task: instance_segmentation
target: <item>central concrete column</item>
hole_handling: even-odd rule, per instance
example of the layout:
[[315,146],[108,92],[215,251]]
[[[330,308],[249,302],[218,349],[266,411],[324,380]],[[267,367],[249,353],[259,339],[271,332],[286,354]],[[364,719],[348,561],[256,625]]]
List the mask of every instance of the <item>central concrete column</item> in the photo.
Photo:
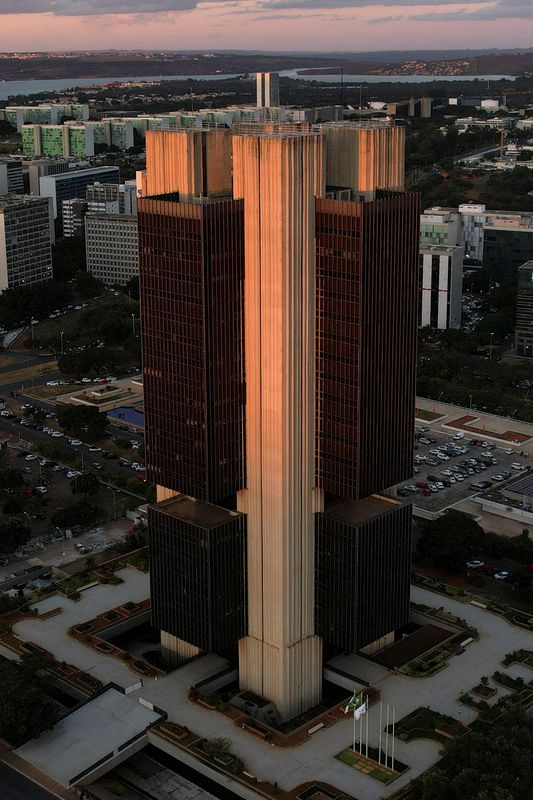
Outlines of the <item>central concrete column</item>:
[[233,136],[234,197],[245,199],[245,337],[247,397],[246,418],[247,489],[239,494],[238,508],[248,516],[248,636],[239,642],[240,686],[275,702],[279,712],[285,720],[305,711],[320,701],[322,677],[322,641],[314,635],[314,510],[320,510],[320,494],[314,489],[315,367],[315,309],[314,198],[324,194],[324,143],[322,134],[291,131]]

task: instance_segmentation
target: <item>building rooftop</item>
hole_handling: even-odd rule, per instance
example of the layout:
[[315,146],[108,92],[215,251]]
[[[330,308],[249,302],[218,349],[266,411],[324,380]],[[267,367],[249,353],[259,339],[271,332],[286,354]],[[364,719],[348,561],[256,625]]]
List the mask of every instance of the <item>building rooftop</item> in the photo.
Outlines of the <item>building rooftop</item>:
[[48,202],[48,198],[31,195],[20,195],[10,194],[8,195],[0,195],[0,211],[7,208],[25,205],[32,203],[39,203]]
[[451,253],[464,250],[463,246],[459,246],[431,244],[420,244],[420,252],[435,253]]
[[[66,715],[52,730],[42,734],[38,739],[32,739],[17,750],[18,755],[52,777],[63,786],[68,787],[83,773],[90,773],[101,761],[112,760],[116,750],[144,732],[150,726],[162,719],[162,714],[139,703],[139,694],[127,695],[110,684],[103,692]],[[132,683],[136,680],[132,674]]]
[[392,498],[387,498],[377,495],[373,495],[362,500],[342,502],[326,511],[327,516],[349,524],[357,525],[361,524],[397,509],[400,503]]
[[168,515],[181,519],[185,522],[203,528],[213,529],[231,521],[237,516],[242,516],[240,513],[231,511],[215,505],[183,495],[178,495],[160,503],[157,507],[158,510]]
[[518,494],[533,496],[533,473],[528,473],[528,474],[521,476],[516,480],[506,484],[501,490],[504,495],[506,491]]

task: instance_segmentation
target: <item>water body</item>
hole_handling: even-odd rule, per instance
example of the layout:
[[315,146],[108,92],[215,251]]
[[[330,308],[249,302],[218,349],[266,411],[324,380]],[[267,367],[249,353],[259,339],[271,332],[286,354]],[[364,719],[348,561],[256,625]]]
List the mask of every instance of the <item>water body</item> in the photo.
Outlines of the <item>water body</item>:
[[[190,81],[195,80],[221,80],[237,77],[237,74],[216,74],[212,75],[137,76],[127,77],[74,78],[39,80],[5,81],[0,83],[0,100],[7,100],[10,96],[19,95],[29,95],[63,90],[75,87],[86,87],[101,86],[108,83],[151,82],[174,80]],[[430,83],[436,81],[481,81],[516,80],[515,76],[505,75],[477,76],[472,75],[458,76],[419,76],[352,75],[344,74],[344,84],[357,83]],[[279,72],[282,77],[297,78],[308,81],[318,81],[328,83],[336,83],[340,81],[340,74],[309,75],[298,74],[297,70],[287,70]]]

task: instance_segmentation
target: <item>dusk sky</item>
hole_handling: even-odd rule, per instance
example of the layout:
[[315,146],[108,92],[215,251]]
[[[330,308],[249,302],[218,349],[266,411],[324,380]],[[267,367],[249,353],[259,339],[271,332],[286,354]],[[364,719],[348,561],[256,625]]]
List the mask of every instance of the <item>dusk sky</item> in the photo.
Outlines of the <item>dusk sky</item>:
[[451,48],[462,47],[524,47],[533,45],[533,0],[465,0],[458,2],[443,0],[385,0],[380,4],[364,0],[214,0],[207,2],[192,0],[0,0],[0,50],[50,50],[116,48],[220,48],[280,50],[346,50]]

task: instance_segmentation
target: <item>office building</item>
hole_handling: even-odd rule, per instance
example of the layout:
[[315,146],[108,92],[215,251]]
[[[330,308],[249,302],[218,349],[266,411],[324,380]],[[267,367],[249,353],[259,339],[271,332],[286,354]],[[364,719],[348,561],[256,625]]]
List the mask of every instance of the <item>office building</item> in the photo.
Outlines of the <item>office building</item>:
[[420,269],[420,326],[441,329],[455,328],[461,328],[462,308],[463,260],[464,251],[461,246],[436,245],[426,244],[420,247],[419,263]]
[[420,245],[426,245],[458,246],[463,243],[463,237],[460,216],[458,212],[447,210],[435,210],[435,214],[427,211],[420,216]]
[[24,184],[22,164],[20,160],[10,159],[4,159],[0,161],[0,195],[9,194],[23,194],[24,190]]
[[97,279],[108,285],[125,285],[132,277],[136,277],[139,271],[138,250],[137,221],[136,217],[124,214],[102,213],[87,213],[85,217],[85,230],[87,269]]
[[[390,487],[411,476],[417,323],[417,263],[420,212],[418,195],[397,191],[403,184],[403,152],[392,162],[401,134],[379,135],[379,129],[361,124],[306,126],[267,125],[234,130],[151,131],[147,135],[147,194],[138,199],[139,245],[146,430],[146,460],[150,477],[158,486],[158,504],[150,510],[153,624],[162,630],[161,639],[166,655],[180,661],[207,649],[239,658],[239,686],[273,702],[282,720],[297,716],[317,704],[322,696],[322,648],[368,652],[386,646],[409,617],[410,513],[391,496]],[[366,150],[373,156],[371,169],[360,156]],[[374,164],[376,146],[385,163]]]
[[52,198],[54,217],[62,218],[62,200],[84,197],[87,187],[96,182],[119,184],[119,167],[107,166],[77,170],[73,170],[63,173],[41,177],[39,183],[41,196],[47,196]]
[[65,238],[80,237],[84,235],[85,217],[87,210],[87,201],[82,198],[75,198],[62,201],[62,215],[63,235]]
[[44,176],[61,174],[69,171],[69,162],[65,160],[43,159],[40,159],[23,162],[23,166],[27,169],[28,173],[30,194],[35,195],[40,195],[40,178]]
[[515,341],[516,354],[522,357],[533,358],[533,260],[529,260],[518,268],[518,285],[516,318]]
[[120,195],[120,185],[116,184],[95,182],[95,183],[87,187],[85,196],[88,204],[88,209],[89,213],[107,213],[118,214],[121,212]]
[[53,218],[50,199],[44,198],[36,198],[25,195],[5,195],[0,197],[0,292],[17,287],[43,283],[52,278],[52,261],[51,246],[54,240]]
[[257,92],[257,107],[261,108],[280,107],[279,81],[279,74],[274,72],[258,72],[256,76]]
[[[457,209],[436,207],[426,209],[421,220],[421,243],[464,245],[464,266],[471,268],[487,268],[497,280],[514,274],[520,265],[532,257],[533,213],[498,210],[487,210],[483,204],[461,204]],[[444,241],[444,231],[437,226],[444,224],[448,227],[447,241]],[[432,231],[432,220],[442,219],[436,223],[436,228]],[[435,241],[437,232],[443,234],[440,240]],[[457,231],[457,220],[460,226],[460,235]]]
[[494,214],[484,227],[483,268],[491,275],[494,281],[511,281],[516,284],[518,270],[521,265],[533,258],[533,214],[516,214],[510,215]]

